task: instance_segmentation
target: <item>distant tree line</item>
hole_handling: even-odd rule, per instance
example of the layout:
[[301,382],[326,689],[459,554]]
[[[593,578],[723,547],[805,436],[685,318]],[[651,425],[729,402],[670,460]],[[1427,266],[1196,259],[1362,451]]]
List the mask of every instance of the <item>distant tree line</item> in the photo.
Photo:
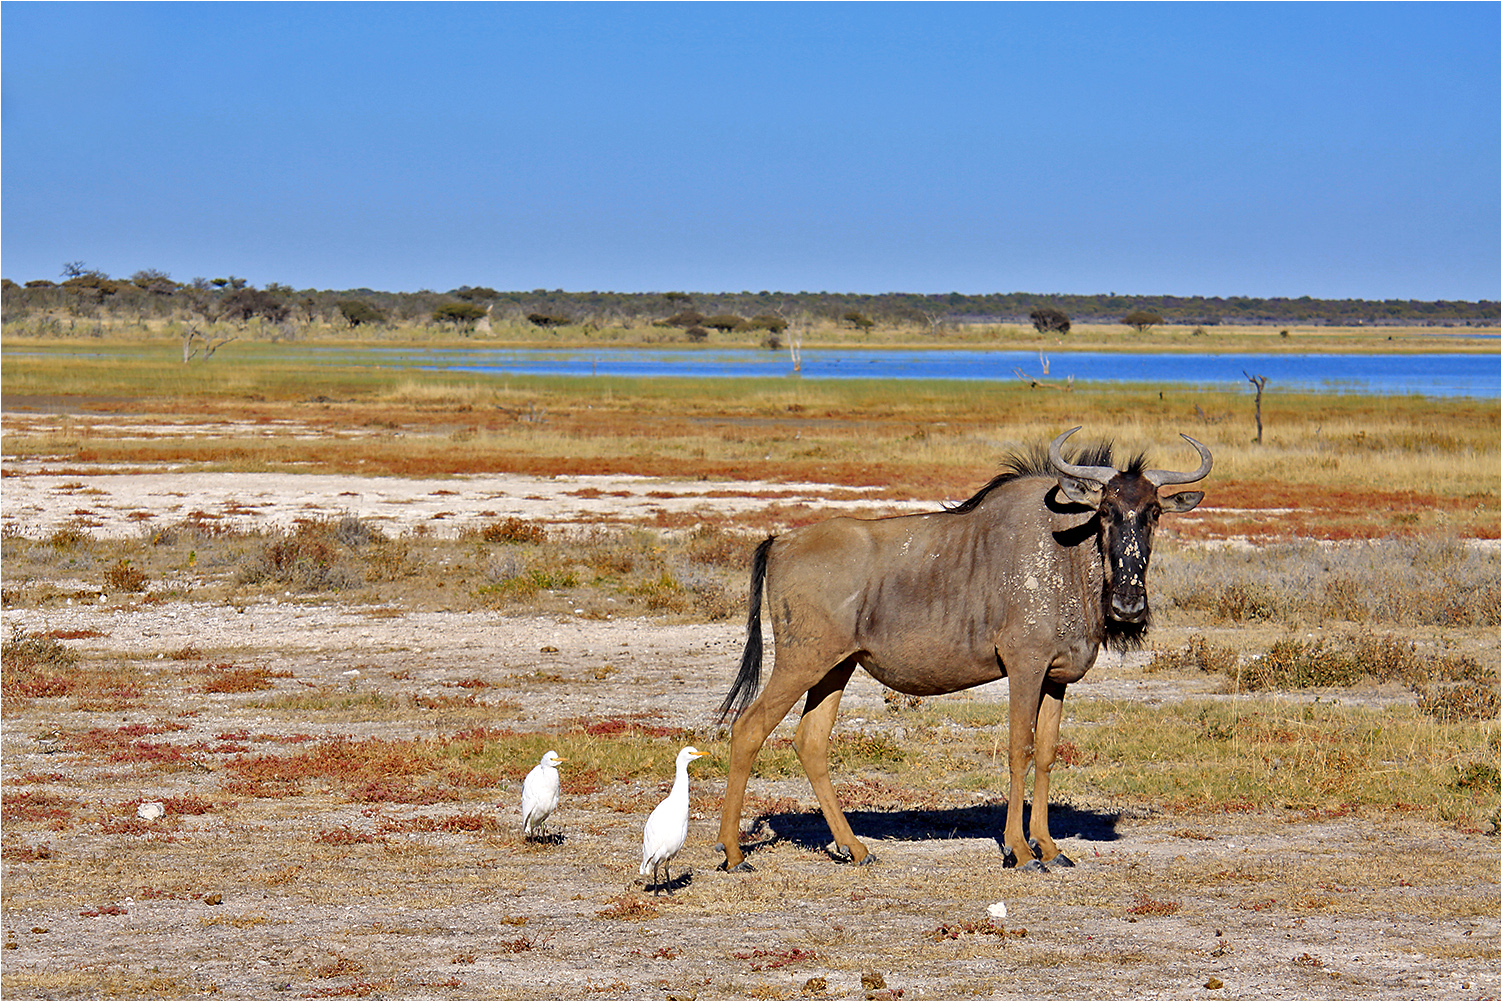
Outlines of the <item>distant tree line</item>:
[[469,329],[485,316],[548,328],[577,324],[594,327],[664,325],[691,331],[765,330],[777,336],[796,318],[801,322],[834,323],[865,330],[873,326],[914,326],[934,332],[949,324],[1031,324],[1039,330],[1068,334],[1071,324],[1190,325],[1210,328],[1219,324],[1414,325],[1499,325],[1498,301],[1326,300],[1311,298],[1203,297],[1005,293],[983,294],[856,293],[747,291],[711,293],[675,291],[648,293],[568,292],[561,290],[502,291],[488,286],[462,286],[446,291],[387,292],[365,288],[338,290],[296,289],[274,282],[258,290],[236,276],[178,282],[161,270],[143,269],[126,278],[113,278],[80,262],[68,262],[57,279],[0,280],[5,320],[46,312],[98,317],[101,311],[138,318],[189,316],[212,322],[296,325],[317,320],[344,326],[448,324]]

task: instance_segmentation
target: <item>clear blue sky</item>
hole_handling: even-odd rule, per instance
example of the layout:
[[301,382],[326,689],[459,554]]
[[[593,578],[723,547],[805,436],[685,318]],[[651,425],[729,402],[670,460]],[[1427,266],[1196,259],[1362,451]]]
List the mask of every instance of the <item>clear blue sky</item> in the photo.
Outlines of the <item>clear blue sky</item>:
[[1447,299],[1500,299],[1500,5],[1496,3],[1180,4],[196,4],[5,3],[1,11],[0,273],[17,281],[58,277],[63,262],[79,260],[117,277],[156,267],[179,279],[232,275],[304,288],[450,289],[459,285],[629,291],[1051,292]]

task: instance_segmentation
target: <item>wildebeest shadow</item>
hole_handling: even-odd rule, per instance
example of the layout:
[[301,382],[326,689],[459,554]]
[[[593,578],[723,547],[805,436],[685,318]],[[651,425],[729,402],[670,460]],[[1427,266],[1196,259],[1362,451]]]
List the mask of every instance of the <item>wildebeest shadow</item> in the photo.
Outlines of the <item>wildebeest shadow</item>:
[[[992,838],[1003,851],[1003,834],[1007,804],[985,804],[955,809],[852,810],[845,813],[855,834],[861,838],[915,841]],[[831,835],[822,813],[814,811],[771,813],[755,817],[752,831],[756,837],[747,848],[785,841],[806,849],[823,849],[830,841]],[[1049,807],[1050,833],[1056,838],[1078,838],[1093,842],[1111,842],[1121,838],[1117,830],[1121,813],[1086,810],[1058,804]],[[1025,833],[1030,805],[1024,803]]]

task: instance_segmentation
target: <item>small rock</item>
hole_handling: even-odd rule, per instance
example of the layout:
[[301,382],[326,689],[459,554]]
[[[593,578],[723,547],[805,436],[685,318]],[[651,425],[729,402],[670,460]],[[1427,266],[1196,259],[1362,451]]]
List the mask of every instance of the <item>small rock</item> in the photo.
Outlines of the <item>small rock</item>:
[[1223,982],[1212,975],[1205,984],[1205,988],[1211,990],[1215,990],[1223,988]]
[[162,802],[155,801],[142,803],[138,808],[136,813],[139,818],[148,821],[153,821],[163,816],[166,811]]

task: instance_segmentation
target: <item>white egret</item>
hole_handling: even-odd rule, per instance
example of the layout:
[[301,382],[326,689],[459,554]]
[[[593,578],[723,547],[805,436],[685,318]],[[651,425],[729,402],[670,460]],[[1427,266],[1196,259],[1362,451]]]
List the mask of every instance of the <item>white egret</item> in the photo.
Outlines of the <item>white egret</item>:
[[[638,874],[645,876],[650,873],[659,892],[667,885],[671,895],[669,862],[682,848],[687,836],[689,805],[689,783],[687,769],[689,762],[707,754],[687,745],[678,753],[674,783],[668,797],[658,804],[651,813],[644,828],[642,861]],[[663,869],[663,882],[657,882],[659,866]]]
[[560,781],[557,766],[566,761],[560,758],[555,750],[549,750],[529,773],[524,781],[521,804],[524,837],[530,838],[541,835],[542,826],[547,817],[556,809],[559,801]]

